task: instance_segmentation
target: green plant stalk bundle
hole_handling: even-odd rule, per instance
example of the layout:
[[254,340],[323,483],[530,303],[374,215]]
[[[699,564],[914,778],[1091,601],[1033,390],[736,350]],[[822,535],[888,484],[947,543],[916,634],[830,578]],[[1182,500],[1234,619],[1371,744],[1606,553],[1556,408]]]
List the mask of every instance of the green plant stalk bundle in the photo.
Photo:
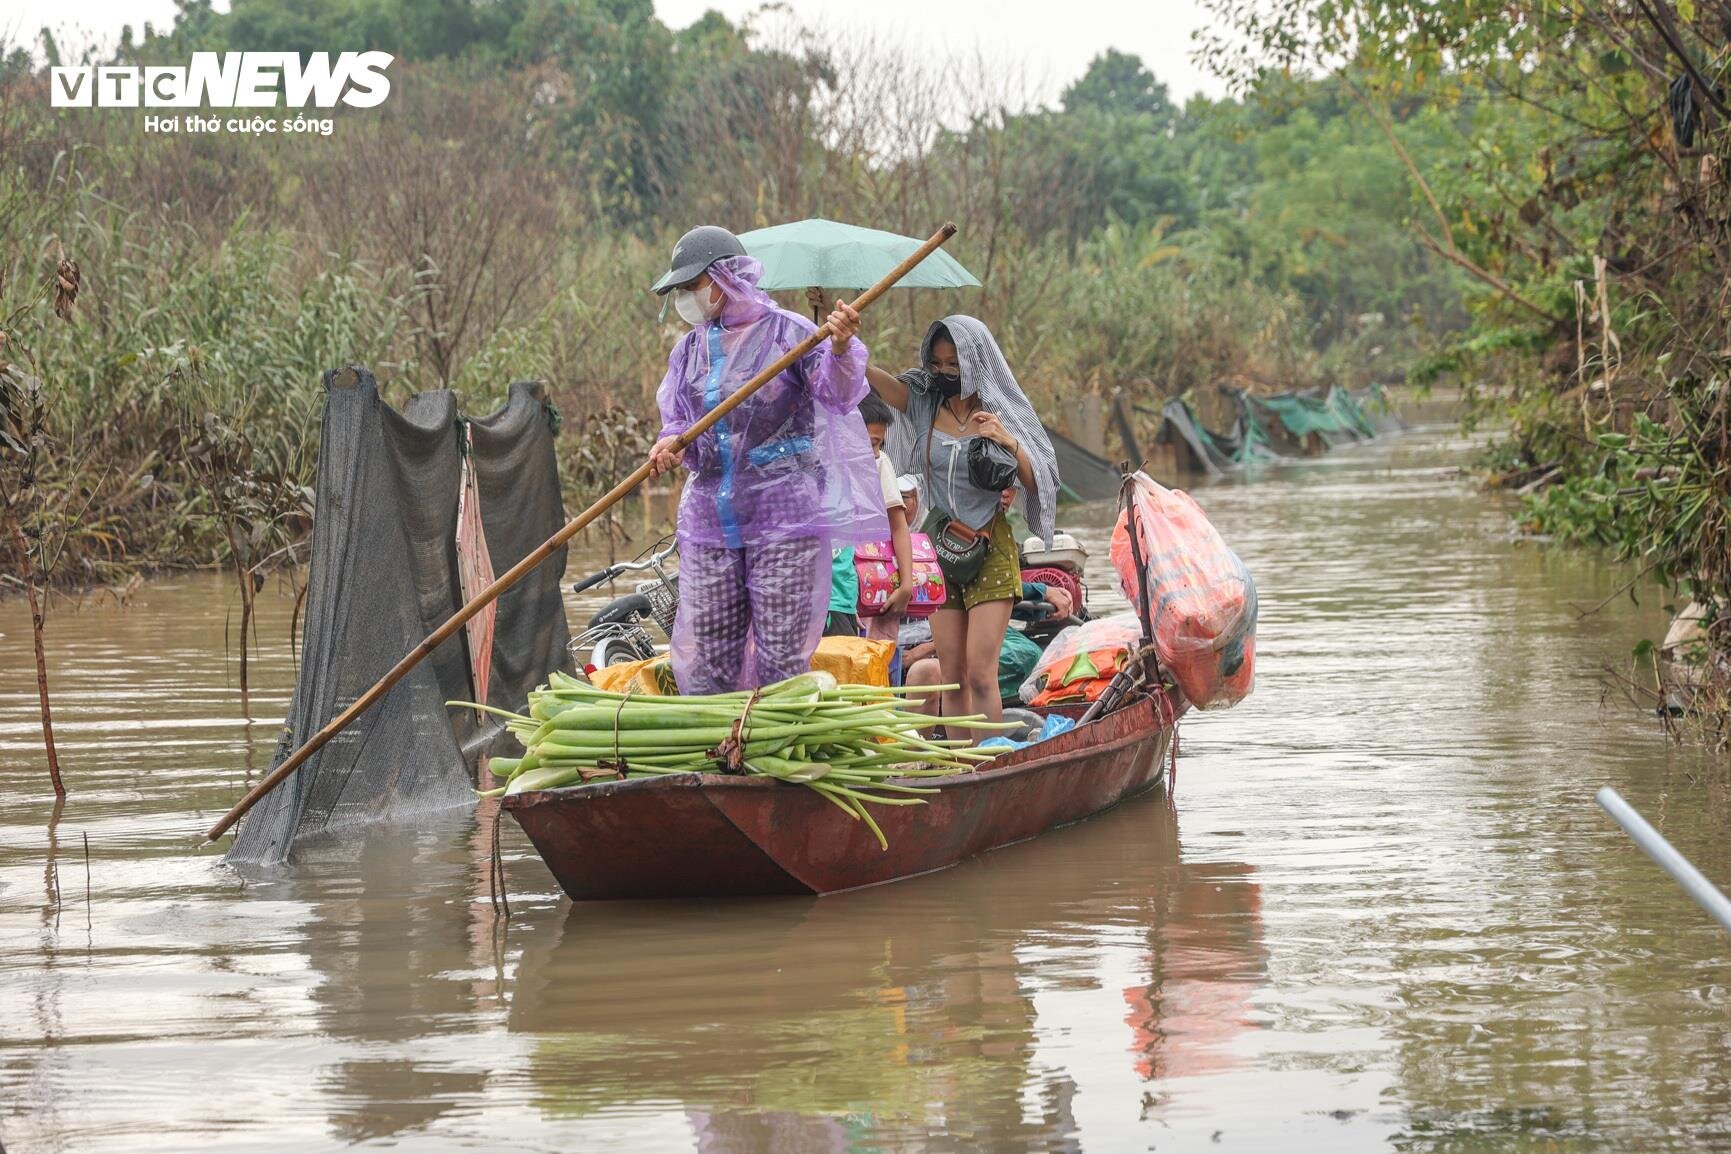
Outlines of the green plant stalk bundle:
[[[582,786],[596,781],[708,772],[742,772],[807,786],[866,824],[886,850],[887,839],[864,805],[918,805],[930,790],[908,780],[966,773],[996,755],[959,740],[932,740],[918,733],[934,719],[908,706],[900,689],[840,684],[829,673],[807,673],[756,691],[704,696],[669,697],[610,692],[555,671],[545,685],[531,692],[524,714],[455,700],[447,705],[486,710],[502,717],[526,749],[523,758],[492,758],[489,770],[508,784],[480,794],[484,797]],[[1014,723],[990,723],[983,717],[947,719],[977,729],[1014,729]],[[920,689],[921,694],[944,690],[939,686]]]

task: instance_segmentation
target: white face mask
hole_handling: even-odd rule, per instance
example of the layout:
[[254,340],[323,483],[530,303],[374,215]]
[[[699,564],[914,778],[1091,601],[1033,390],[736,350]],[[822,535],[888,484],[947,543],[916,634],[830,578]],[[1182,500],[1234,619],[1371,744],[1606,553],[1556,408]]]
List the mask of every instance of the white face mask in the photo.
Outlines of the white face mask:
[[713,290],[713,286],[706,286],[704,290],[694,291],[676,289],[674,293],[674,307],[679,316],[691,326],[696,327],[711,319],[720,311],[720,301],[713,298],[717,295]]

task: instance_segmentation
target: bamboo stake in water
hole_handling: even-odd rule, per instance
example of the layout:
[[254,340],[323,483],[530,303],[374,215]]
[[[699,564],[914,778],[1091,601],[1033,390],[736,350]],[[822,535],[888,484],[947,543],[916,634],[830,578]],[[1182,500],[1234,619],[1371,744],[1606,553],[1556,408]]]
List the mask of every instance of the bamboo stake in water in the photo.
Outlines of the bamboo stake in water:
[[1716,921],[1727,931],[1731,931],[1731,901],[1703,875],[1611,787],[1607,786],[1597,791],[1596,800],[1650,858],[1664,870]]
[[[456,633],[474,616],[650,476],[651,462],[645,461],[601,498],[474,597],[402,659],[376,683],[282,762],[206,833],[214,841],[322,747],[380,699],[427,655]],[[769,381],[775,378],[831,336],[827,322],[694,423],[678,440],[676,448],[681,451]],[[896,268],[851,303],[855,311],[863,311],[956,233],[956,225],[947,222]]]

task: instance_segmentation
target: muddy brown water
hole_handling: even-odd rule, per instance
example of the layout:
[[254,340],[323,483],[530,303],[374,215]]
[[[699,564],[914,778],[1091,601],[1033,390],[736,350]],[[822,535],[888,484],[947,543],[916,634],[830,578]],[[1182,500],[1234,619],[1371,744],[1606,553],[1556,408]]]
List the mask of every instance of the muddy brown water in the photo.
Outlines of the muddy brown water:
[[[250,723],[243,719],[223,632],[234,601],[222,580],[201,576],[152,582],[129,607],[62,608],[52,619],[53,683],[70,799],[51,825],[23,606],[0,604],[0,1135],[8,1151],[315,1150],[353,1145],[432,1150],[1542,1150],[1731,1148],[1731,944],[1592,805],[1599,785],[1614,784],[1720,885],[1731,884],[1731,790],[1711,758],[1666,746],[1650,718],[1602,694],[1600,671],[1666,622],[1657,595],[1578,618],[1627,575],[1601,559],[1511,542],[1503,513],[1462,481],[1438,474],[1466,448],[1438,428],[1199,491],[1261,581],[1257,693],[1238,710],[1185,721],[1174,808],[1154,797],[936,876],[833,899],[571,906],[509,823],[503,841],[514,917],[501,927],[486,899],[486,829],[468,815],[313,850],[280,879],[242,883],[199,835],[266,767],[293,677],[286,598],[266,596]],[[1101,588],[1105,514],[1087,531]]]

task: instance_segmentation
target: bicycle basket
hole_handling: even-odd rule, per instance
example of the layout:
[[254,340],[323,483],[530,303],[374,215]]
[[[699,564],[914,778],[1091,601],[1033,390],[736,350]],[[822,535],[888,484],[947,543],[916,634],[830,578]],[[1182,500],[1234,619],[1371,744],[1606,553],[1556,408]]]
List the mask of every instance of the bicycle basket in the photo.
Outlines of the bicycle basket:
[[668,577],[665,582],[659,579],[640,583],[636,586],[636,592],[646,595],[649,599],[651,616],[659,628],[671,638],[677,606],[677,574]]

